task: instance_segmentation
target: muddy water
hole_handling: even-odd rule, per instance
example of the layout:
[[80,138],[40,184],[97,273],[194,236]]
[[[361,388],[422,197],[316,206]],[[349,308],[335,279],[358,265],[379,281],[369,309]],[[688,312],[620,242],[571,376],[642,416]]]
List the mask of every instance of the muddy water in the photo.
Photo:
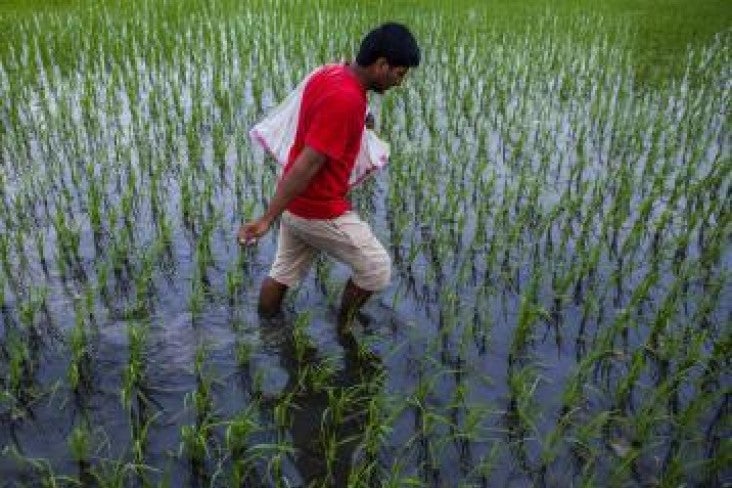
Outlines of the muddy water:
[[[632,354],[647,344],[649,324],[676,277],[670,252],[659,254],[659,280],[639,304],[631,304],[632,294],[651,270],[651,239],[645,235],[632,256],[624,260],[605,243],[592,276],[566,290],[558,310],[554,276],[563,277],[589,247],[608,239],[601,231],[617,197],[623,160],[634,160],[628,212],[617,233],[621,245],[628,236],[656,174],[650,151],[655,135],[642,121],[661,122],[660,145],[676,163],[698,150],[690,178],[696,183],[729,156],[729,131],[723,124],[728,91],[689,94],[683,85],[674,93],[630,93],[624,71],[605,78],[592,50],[585,71],[521,78],[531,65],[527,53],[513,53],[519,70],[487,86],[489,66],[480,66],[454,94],[452,80],[430,69],[387,101],[375,101],[386,137],[394,143],[392,167],[352,197],[394,258],[393,284],[367,305],[356,329],[357,340],[375,356],[366,360],[337,338],[334,325],[339,293],[349,271],[324,259],[289,297],[282,321],[262,323],[255,313],[256,293],[275,253],[276,229],[251,249],[241,250],[233,238],[244,213],[261,211],[273,188],[275,172],[244,136],[249,125],[274,104],[281,72],[251,74],[251,59],[227,71],[225,83],[236,88],[228,121],[207,95],[214,87],[213,59],[205,56],[177,67],[151,68],[141,61],[128,66],[128,79],[101,72],[55,84],[61,75],[41,76],[40,89],[23,92],[29,107],[15,127],[3,111],[9,141],[5,149],[2,228],[25,238],[26,265],[15,247],[8,254],[14,273],[4,270],[5,301],[0,324],[3,339],[23,328],[20,311],[33,287],[45,287],[49,296],[34,325],[44,333],[29,349],[32,376],[22,408],[3,407],[0,444],[33,459],[46,459],[53,473],[83,476],[89,468],[73,461],[66,441],[76,425],[87,421],[93,431],[92,465],[103,466],[102,460],[130,460],[133,432],[148,424],[148,437],[141,449],[145,464],[155,469],[131,484],[170,477],[172,486],[226,484],[220,473],[232,467],[225,446],[225,424],[252,406],[261,427],[249,440],[250,445],[290,446],[292,452],[281,457],[281,475],[272,468],[273,449],[256,462],[246,486],[275,486],[279,477],[294,487],[316,481],[342,486],[352,471],[374,462],[374,483],[398,471],[429,486],[456,486],[455,479],[489,487],[567,484],[582,472],[584,459],[567,443],[559,445],[555,461],[542,466],[542,450],[561,417],[563,392],[579,364],[625,307],[631,307],[631,325],[615,337],[606,362],[594,362],[578,406],[578,424],[619,408],[614,399],[619,382],[629,373]],[[732,314],[729,284],[724,280],[732,258],[728,237],[709,273],[689,278],[670,322],[679,329],[696,318],[698,305],[720,279],[723,287],[705,318],[710,335],[701,348],[709,356]],[[89,286],[94,293],[87,326],[91,379],[75,392],[66,379],[71,356],[70,335]],[[181,430],[200,421],[192,393],[206,386],[211,392],[209,455],[203,466],[190,463],[181,447]],[[144,349],[145,385],[129,410],[119,396],[129,352],[128,327],[148,323]],[[714,191],[701,191],[678,208],[708,211],[707,223],[692,228],[683,260],[694,266],[725,207],[713,210]],[[598,480],[613,470],[631,435],[620,430],[591,440]],[[53,224],[60,213],[80,238],[76,274],[62,275],[55,256],[61,241]],[[535,272],[540,276],[536,291],[537,315],[524,354],[512,354],[515,332]],[[709,434],[691,448],[693,459],[703,458],[720,434],[719,413],[728,410],[728,398],[715,397],[698,427]],[[383,436],[377,453],[370,458],[363,445],[371,401],[384,398]],[[656,477],[668,448],[660,443],[645,449],[630,478],[639,485]],[[212,260],[205,268],[205,293],[200,313],[191,312],[191,292],[207,224]],[[34,483],[43,473],[6,452],[0,461],[3,479]],[[636,379],[635,403],[666,378],[661,361],[649,360]],[[155,257],[146,309],[135,311],[135,293],[147,253]],[[101,236],[92,235],[88,192],[97,184],[103,195],[104,228]],[[661,242],[670,250],[689,224],[687,213],[673,208],[674,216]],[[334,372],[318,387],[297,383],[304,368],[328,363]],[[110,270],[106,287],[97,282],[100,266],[113,262],[120,241],[127,246],[119,273]],[[705,131],[686,131],[679,120],[695,99]],[[303,317],[310,347],[306,356],[297,358],[294,330]],[[169,219],[173,240],[163,251],[156,251],[158,222]],[[135,178],[131,225],[119,214],[130,179]],[[696,393],[690,382],[703,374],[695,369],[678,389],[682,404]],[[185,190],[195,195],[193,224],[182,219]],[[661,194],[648,214],[648,230],[661,215],[668,200]],[[331,398],[345,395],[351,399],[334,425]],[[275,411],[285,398],[291,402],[285,427],[278,428]],[[226,272],[242,277],[241,290],[228,297]],[[608,194],[590,214],[591,184]],[[723,389],[730,385],[729,373],[721,369],[710,381]],[[224,157],[214,149],[216,126],[224,128]],[[586,87],[559,88],[575,75],[588,81]],[[36,233],[44,235],[45,266],[34,243]],[[663,188],[666,193],[682,171],[672,167]],[[661,422],[659,438],[674,436],[673,425]],[[1,365],[6,378],[12,361],[5,346]],[[555,206],[577,207],[549,221]],[[730,179],[723,176],[718,195],[728,197]],[[236,360],[241,347],[252,351],[247,361]],[[529,224],[527,207],[544,226]],[[590,221],[591,232],[581,235],[582,221]],[[586,313],[585,306],[593,296],[598,303]],[[329,466],[328,446],[338,446]],[[460,430],[477,417],[472,431]],[[151,195],[155,170],[157,193]]]

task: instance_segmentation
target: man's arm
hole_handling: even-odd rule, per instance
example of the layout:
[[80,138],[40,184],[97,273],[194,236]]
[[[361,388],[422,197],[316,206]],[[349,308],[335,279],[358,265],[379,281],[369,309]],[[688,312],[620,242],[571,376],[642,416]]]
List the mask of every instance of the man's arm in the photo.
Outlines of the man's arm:
[[247,244],[251,243],[266,233],[274,220],[283,212],[289,203],[293,199],[305,190],[312,179],[318,172],[326,160],[326,156],[309,147],[305,146],[293,164],[292,168],[284,175],[282,181],[278,184],[277,189],[264,214],[257,219],[241,226],[238,233],[239,244]]

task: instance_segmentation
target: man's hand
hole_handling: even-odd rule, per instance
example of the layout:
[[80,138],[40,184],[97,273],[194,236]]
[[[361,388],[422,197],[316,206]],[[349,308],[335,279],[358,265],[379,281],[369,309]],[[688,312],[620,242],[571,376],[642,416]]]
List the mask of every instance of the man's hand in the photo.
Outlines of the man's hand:
[[305,189],[313,177],[321,169],[327,157],[306,145],[294,162],[292,168],[283,177],[279,183],[273,198],[264,214],[257,219],[240,227],[237,236],[238,242],[242,245],[252,245],[269,230],[271,224],[285,209],[288,203]]
[[247,223],[241,226],[237,235],[239,244],[248,246],[256,244],[259,238],[265,234],[266,234],[270,227],[271,222],[265,219],[261,218],[251,222]]

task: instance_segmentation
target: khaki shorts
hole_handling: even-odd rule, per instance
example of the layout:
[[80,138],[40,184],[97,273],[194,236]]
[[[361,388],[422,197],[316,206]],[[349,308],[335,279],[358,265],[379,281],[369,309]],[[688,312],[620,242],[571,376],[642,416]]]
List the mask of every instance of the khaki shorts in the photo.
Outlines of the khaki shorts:
[[350,211],[334,219],[305,219],[286,211],[282,214],[276,255],[269,276],[278,282],[291,287],[297,285],[306,274],[318,251],[323,251],[337,260],[350,266],[353,274],[352,279],[357,286],[365,290],[376,291],[384,288],[389,284],[391,273],[391,261],[389,255],[373,233],[369,225],[360,219],[356,212]]

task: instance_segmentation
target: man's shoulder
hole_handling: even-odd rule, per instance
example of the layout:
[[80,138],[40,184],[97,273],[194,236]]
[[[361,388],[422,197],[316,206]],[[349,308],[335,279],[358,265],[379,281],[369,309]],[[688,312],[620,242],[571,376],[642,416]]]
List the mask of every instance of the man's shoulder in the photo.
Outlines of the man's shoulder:
[[364,105],[366,101],[361,89],[358,85],[353,82],[352,76],[346,70],[344,65],[340,64],[329,64],[323,66],[315,71],[311,76],[306,87],[306,95],[310,94],[328,101],[356,106]]
[[319,90],[315,90],[309,94],[306,94],[303,100],[304,104],[318,110],[325,109],[332,112],[344,115],[350,113],[361,115],[362,111],[365,115],[366,104],[357,93],[342,87],[332,87]]

